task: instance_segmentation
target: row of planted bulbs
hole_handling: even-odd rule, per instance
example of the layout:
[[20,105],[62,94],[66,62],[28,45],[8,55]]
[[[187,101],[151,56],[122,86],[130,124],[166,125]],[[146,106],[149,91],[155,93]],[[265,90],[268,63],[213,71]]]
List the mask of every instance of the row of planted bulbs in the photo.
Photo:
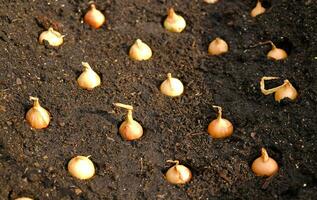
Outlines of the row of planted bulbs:
[[[167,16],[163,24],[166,30],[172,32],[179,33],[183,31],[186,27],[186,23],[185,19],[181,16],[175,13],[174,8],[169,8]],[[137,39],[134,44],[130,47],[129,55],[132,59],[141,61],[150,59],[152,55],[152,51],[150,47],[139,39]],[[101,27],[105,22],[105,16],[96,8],[95,4],[90,4],[90,10],[85,14],[84,19],[85,23],[96,29]],[[41,33],[38,41],[42,44],[46,41],[52,46],[60,46],[64,40],[64,36],[52,28],[49,28],[48,30]],[[211,55],[220,55],[228,52],[229,48],[227,42],[217,36],[209,45],[208,48],[208,53]],[[287,54],[285,50],[276,47],[272,41],[267,41],[258,44],[271,44],[272,48],[267,54],[267,58],[274,60],[282,60],[287,58]],[[258,0],[257,7],[254,9],[257,10],[258,6],[262,4]],[[250,15],[255,17],[252,11]]]
[[[100,84],[100,79],[98,75],[91,68],[87,63],[83,63],[84,71],[80,77],[78,78],[78,82],[81,87],[87,89],[92,89]],[[129,53],[129,57],[134,60],[141,61],[150,59],[152,56],[152,51],[150,47],[139,39],[137,39],[134,44],[130,48]],[[164,22],[164,26],[168,31],[175,32],[180,32],[184,30],[186,23],[183,17],[175,13],[173,8],[168,10],[168,15]],[[103,14],[98,10],[96,8],[95,4],[91,4],[89,10],[84,17],[84,21],[92,27],[97,28],[101,27],[105,23],[105,18]],[[62,44],[64,36],[59,33],[51,28],[49,28],[48,31],[44,31],[39,37],[39,41],[42,45],[46,41],[52,46],[58,46]],[[229,50],[228,44],[221,38],[218,37],[209,43],[208,50],[209,55],[220,55],[228,52]],[[267,54],[267,58],[273,60],[281,60],[286,59],[288,55],[285,50],[276,47],[272,41],[265,41],[258,44],[269,44],[273,47]],[[283,90],[279,88],[287,88],[288,85],[289,90],[293,90],[292,94],[287,97],[293,100],[297,97],[297,91],[292,86],[290,82],[287,79],[284,84],[278,88],[266,90],[262,86],[265,82],[261,83],[261,91],[266,95],[276,91],[276,90],[283,91]],[[261,4],[259,0],[256,7],[251,13],[253,17],[253,12],[258,9]],[[262,77],[266,80],[276,79],[276,77]],[[285,92],[276,92],[275,96],[276,95]],[[174,85],[179,85],[176,80]],[[218,1],[207,2],[210,3],[214,3]]]
[[[121,124],[119,128],[119,132],[122,138],[128,141],[132,140],[136,140],[142,137],[143,133],[143,129],[140,123],[133,119],[133,106],[120,103],[114,103],[114,106],[122,108],[127,110],[126,119]],[[50,115],[48,111],[40,105],[38,97],[30,97],[30,100],[34,101],[33,106],[26,114],[26,120],[33,129],[42,129],[47,127],[50,122]],[[73,176],[79,179],[90,179],[95,173],[95,168],[92,161],[87,156],[77,156],[69,161],[68,167],[69,173]],[[212,107],[218,110],[218,117],[210,122],[207,129],[208,134],[213,138],[217,139],[226,138],[232,135],[233,131],[233,126],[230,121],[222,117],[222,107],[218,106],[214,106]],[[261,176],[270,176],[276,173],[278,169],[276,161],[269,157],[265,149],[262,148],[262,156],[254,161],[251,168],[256,175]],[[185,184],[191,179],[192,175],[189,169],[185,166],[179,164],[179,161],[167,161],[175,163],[175,165],[167,171],[165,176],[168,181],[173,184]],[[184,87],[182,83],[179,79],[171,77],[171,74],[169,73],[166,80],[161,84],[160,89],[161,93],[167,96],[174,97],[180,96],[184,92]],[[297,96],[296,90],[291,86],[287,79],[285,80],[283,85],[277,87],[272,89],[266,90],[264,86],[264,80],[276,79],[278,77],[263,77],[260,83],[262,91],[265,91],[267,94],[275,92],[275,98],[278,102],[282,99],[281,95],[285,89],[287,94],[289,92],[293,95]],[[88,63],[83,63],[87,70]],[[97,84],[101,83],[98,75],[98,79]],[[97,83],[94,79],[93,84]],[[81,74],[78,80],[83,76]]]
[[[133,108],[132,106],[120,103],[114,103],[115,106],[128,110],[126,118],[120,125],[119,130],[120,135],[126,140],[138,140],[143,134],[143,129],[139,122],[133,119],[132,114]],[[68,166],[68,171],[72,176],[82,180],[89,179],[93,177],[95,173],[95,168],[93,162],[88,158],[91,156],[76,156],[69,161]],[[39,104],[39,99],[35,97],[30,97],[30,99],[34,101],[33,107],[27,112],[26,117],[27,122],[31,125],[32,128],[39,129],[45,128],[49,125],[50,119],[50,115],[48,111]],[[214,138],[225,138],[231,136],[233,132],[233,126],[230,121],[222,117],[222,108],[219,106],[212,106],[218,110],[218,117],[210,122],[207,132]],[[262,155],[254,161],[251,167],[254,173],[259,176],[273,176],[278,170],[278,166],[275,160],[269,157],[265,149],[262,147]],[[190,181],[192,177],[191,171],[186,166],[178,164],[180,162],[176,160],[174,161],[168,160],[168,161],[176,164],[168,170],[165,175],[167,181],[173,184],[184,184]]]
[[[278,103],[282,100],[287,98],[291,100],[295,100],[298,96],[297,90],[293,87],[291,83],[286,79],[283,84],[274,88],[269,89],[265,89],[265,80],[279,79],[277,77],[263,77],[260,82],[260,88],[263,94],[267,95],[270,94],[275,93],[275,99]],[[50,116],[48,111],[41,106],[37,97],[29,97],[34,102],[33,107],[28,111],[26,115],[26,119],[32,128],[37,129],[41,129],[46,128],[49,124],[50,120]],[[218,118],[210,123],[208,127],[208,133],[215,138],[223,138],[227,137],[231,135],[233,131],[232,124],[227,120],[222,118],[222,108],[219,106],[214,106],[212,107],[218,109]],[[167,96],[174,97],[180,96],[184,91],[184,86],[180,80],[171,76],[171,72],[167,74],[167,79],[161,83],[160,88],[161,93]],[[85,71],[81,74],[77,80],[79,86],[85,89],[91,90],[92,89],[100,84],[100,78],[98,74],[93,71],[90,67],[88,63],[83,62],[84,68],[85,66]],[[115,103],[114,105],[128,110],[127,121],[131,121],[133,119],[132,116],[133,107],[132,106],[119,103]],[[142,135],[141,133],[140,137],[134,139],[139,139]],[[126,140],[128,138],[123,136]]]
[[[126,140],[136,140],[142,137],[143,133],[143,128],[132,116],[133,106],[115,102],[114,106],[126,109],[127,113],[126,119],[122,123],[119,128],[120,135]],[[88,158],[91,156],[76,156],[69,161],[68,166],[68,171],[72,176],[82,180],[89,179],[95,175],[95,168],[93,162]],[[37,97],[29,97],[34,102],[33,107],[26,113],[26,119],[32,128],[37,129],[42,129],[47,127],[50,122],[50,115],[48,111],[41,106]],[[230,121],[222,117],[222,108],[219,106],[212,106],[219,111],[217,118],[211,121],[208,126],[207,131],[210,136],[217,139],[224,138],[231,136],[233,132],[233,126]],[[275,100],[279,102],[283,99],[288,98],[294,101],[298,95],[296,90],[286,78],[283,84],[277,87],[266,90],[264,81],[275,79],[279,77],[262,77],[260,84],[261,92],[265,95],[275,93]],[[260,157],[253,161],[251,168],[254,173],[259,176],[271,176],[278,172],[278,165],[275,160],[269,157],[266,150],[262,148]],[[167,181],[173,184],[184,184],[190,181],[192,177],[192,173],[186,166],[179,164],[179,160],[168,160],[167,162],[176,164],[168,170],[165,175]],[[83,69],[82,74],[77,78],[77,82],[80,87],[84,89],[91,90],[101,84],[101,80],[98,74],[92,69],[88,63],[82,61]],[[184,87],[182,83],[179,79],[172,77],[171,73],[167,73],[167,78],[160,86],[161,93],[167,96],[174,97],[182,95],[184,91]],[[186,22],[183,17],[175,13],[174,9],[170,8],[163,25],[167,31],[179,33],[186,28]],[[152,57],[152,51],[150,47],[139,39],[130,47],[129,54],[130,58],[138,61],[147,60]],[[90,10],[84,15],[84,21],[92,27],[96,29],[101,27],[105,22],[105,16],[96,8],[95,4],[90,4]],[[50,28],[46,31],[42,32],[38,40],[42,45],[46,40],[50,46],[60,46],[63,42],[64,35]],[[208,53],[211,55],[219,55],[229,52],[228,44],[222,39],[218,37],[208,45]],[[276,47],[272,41],[267,41],[258,44],[271,44],[272,48],[267,54],[267,59],[278,60],[282,60],[287,58],[287,53],[282,49]],[[259,0],[256,6],[250,13],[252,17],[262,14],[266,11],[262,6]],[[219,0],[203,0],[207,3],[215,3]],[[23,197],[18,200],[28,200],[31,198]]]

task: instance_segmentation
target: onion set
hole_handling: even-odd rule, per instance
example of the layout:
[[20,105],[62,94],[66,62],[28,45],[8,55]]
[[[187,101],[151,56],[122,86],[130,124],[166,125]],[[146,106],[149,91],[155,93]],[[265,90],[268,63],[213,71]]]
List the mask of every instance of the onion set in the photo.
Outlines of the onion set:
[[279,79],[279,77],[262,77],[260,83],[260,87],[261,91],[264,95],[268,95],[274,93],[275,93],[274,96],[276,101],[279,102],[284,99],[287,98],[291,99],[289,100],[294,100],[297,98],[298,94],[297,90],[293,87],[291,83],[286,79],[283,84],[274,88],[269,89],[265,89],[265,81],[268,80]]
[[180,165],[178,160],[173,161],[171,160],[166,161],[168,162],[175,163],[175,164],[173,167],[169,168],[165,175],[167,181],[172,184],[185,184],[189,182],[191,180],[192,176],[190,169],[183,165]]
[[89,179],[94,176],[95,172],[95,168],[93,162],[89,159],[89,155],[88,157],[84,156],[76,156],[69,161],[68,166],[68,170],[71,175],[76,178],[82,180]]
[[211,55],[220,55],[225,53],[228,52],[228,48],[229,48],[227,43],[222,39],[218,37],[212,41],[209,45],[208,49],[208,53]]
[[203,1],[209,4],[214,4],[218,2],[220,0],[205,0]]
[[277,48],[273,42],[271,41],[266,41],[264,42],[260,42],[258,45],[270,44],[272,47],[272,48],[267,54],[267,58],[271,60],[276,60],[274,61],[282,60],[286,59],[288,56],[285,50],[281,49],[282,48]]
[[85,23],[92,27],[92,28],[97,29],[101,27],[104,24],[105,20],[105,16],[97,9],[96,8],[95,4],[90,4],[90,8],[88,12],[85,14],[84,19]]
[[216,139],[225,138],[231,136],[233,132],[233,126],[231,122],[229,120],[222,118],[222,108],[219,106],[214,106],[212,107],[218,109],[218,114],[217,119],[212,120],[208,126],[208,132],[211,137]]
[[136,121],[133,119],[132,115],[133,107],[130,105],[128,105],[120,103],[114,103],[115,106],[122,108],[127,109],[128,112],[125,121],[120,125],[119,130],[119,132],[122,138],[128,141],[140,139],[143,134],[143,129],[141,125]]
[[26,120],[30,125],[32,128],[37,129],[41,129],[45,128],[49,125],[50,119],[50,115],[48,111],[40,105],[39,100],[37,97],[32,97],[31,95],[30,100],[33,101],[33,106],[31,109],[30,108],[26,114]]
[[269,157],[267,152],[265,148],[262,148],[261,151],[261,156],[255,160],[253,162],[251,168],[255,175],[260,176],[271,176],[277,173],[279,168],[277,162],[273,159]]
[[250,15],[253,17],[255,17],[261,14],[263,14],[266,10],[262,5],[260,1],[261,0],[258,0],[256,6],[251,10]]
[[183,31],[184,30],[186,26],[186,22],[184,18],[181,16],[175,13],[174,9],[172,8],[171,7],[168,11],[168,13],[166,19],[165,18],[164,25],[165,29],[171,32],[179,33]]
[[167,75],[167,79],[161,83],[160,88],[161,93],[167,96],[174,97],[179,96],[183,93],[184,89],[184,87],[182,83],[179,79],[175,78],[172,77],[171,73],[168,73]]
[[60,46],[63,42],[64,35],[62,35],[58,32],[56,31],[51,27],[46,31],[42,32],[39,37],[39,43],[42,44],[46,41],[48,42],[50,46],[56,46],[54,47]]
[[129,57],[135,60],[139,61],[146,60],[150,59],[152,55],[152,51],[150,47],[145,43],[143,42],[139,39],[137,39],[134,44],[130,47],[129,53]]
[[82,62],[83,67],[83,71],[79,77],[78,76],[77,82],[80,87],[84,89],[91,90],[96,87],[100,85],[101,84],[101,80],[98,74],[94,71],[92,69],[88,63],[86,62]]

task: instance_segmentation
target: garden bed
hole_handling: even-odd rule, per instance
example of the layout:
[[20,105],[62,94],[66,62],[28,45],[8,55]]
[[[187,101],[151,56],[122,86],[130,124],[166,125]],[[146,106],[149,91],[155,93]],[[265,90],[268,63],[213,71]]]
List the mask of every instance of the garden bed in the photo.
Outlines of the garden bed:
[[[106,14],[107,22],[101,29],[93,30],[81,22],[89,1],[17,1],[1,0],[0,5],[0,135],[0,199],[13,199],[23,195],[38,199],[244,199],[313,199],[317,191],[316,134],[316,98],[317,6],[312,0],[292,1],[287,0],[265,2],[269,7],[266,13],[252,19],[249,14],[256,2],[252,0],[240,1],[221,0],[216,4],[207,4],[202,1],[168,1],[164,0],[150,1],[141,0],[97,1],[97,7]],[[260,92],[259,83],[262,76],[278,76],[282,79],[271,83],[277,85],[287,78],[299,92],[299,97],[295,102],[285,101],[278,103],[274,101],[273,95],[265,96]],[[144,127],[144,135],[140,140],[129,142],[123,140],[118,133],[118,128],[126,112],[112,106],[115,101],[134,105],[134,117]],[[25,120],[25,114],[32,105],[28,96],[36,96],[40,98],[41,105],[51,112],[52,120],[48,128],[38,131],[32,130]],[[67,163],[75,155],[90,155],[96,167],[96,175],[90,180],[80,181],[70,176],[67,170]],[[211,105],[223,106],[223,116],[233,123],[235,130],[230,138],[219,140],[212,139],[207,132],[208,123],[218,115]],[[250,169],[252,161],[259,156],[261,147],[265,147],[271,157],[278,162],[280,169],[276,176],[268,178],[256,177]],[[176,159],[191,169],[193,174],[193,180],[184,186],[175,186],[166,182],[163,175],[170,166],[169,159]],[[80,89],[75,81],[82,69],[81,61],[88,62],[102,78],[102,85],[91,91]],[[176,98],[169,98],[160,93],[159,86],[169,72],[182,81],[185,87],[184,95]],[[162,25],[167,9],[172,6],[187,22],[187,28],[180,34],[167,32]],[[38,44],[39,34],[52,25],[65,35],[65,42],[61,47],[55,48]],[[138,37],[153,49],[153,56],[149,61],[137,62],[128,57],[128,49]],[[270,40],[286,50],[290,56],[284,61],[274,62],[265,57],[270,48],[269,44],[250,48],[257,43]],[[207,50],[209,42],[218,36],[226,40],[229,46],[229,52],[219,57],[208,56]]]

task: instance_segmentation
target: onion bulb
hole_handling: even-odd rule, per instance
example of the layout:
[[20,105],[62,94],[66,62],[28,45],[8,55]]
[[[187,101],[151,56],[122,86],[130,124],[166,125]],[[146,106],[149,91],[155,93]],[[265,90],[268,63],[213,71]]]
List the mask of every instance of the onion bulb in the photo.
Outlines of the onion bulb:
[[103,25],[105,21],[105,16],[97,9],[96,8],[95,4],[91,4],[90,7],[89,11],[85,14],[84,19],[85,23],[86,23],[92,27],[93,28],[97,29]]
[[179,96],[183,93],[184,89],[184,87],[182,83],[179,79],[175,78],[172,77],[171,73],[168,73],[167,75],[167,79],[161,84],[160,89],[161,93],[167,96],[174,97]]
[[16,200],[34,200],[32,198],[26,197],[20,197],[18,198],[14,199]]
[[50,116],[49,112],[40,105],[39,100],[37,97],[30,97],[30,101],[34,101],[33,106],[31,109],[30,108],[26,114],[26,119],[32,128],[37,129],[41,129],[46,128],[49,124],[50,120]]
[[152,51],[150,47],[145,43],[143,42],[139,39],[137,39],[134,44],[130,47],[129,54],[130,58],[134,59],[139,61],[146,60],[150,59],[152,55]]
[[212,41],[209,45],[208,49],[208,53],[211,55],[220,55],[225,53],[228,52],[228,44],[222,39],[218,37]]
[[172,184],[184,184],[190,181],[192,177],[192,174],[190,170],[186,166],[182,165],[180,165],[178,160],[173,161],[171,160],[166,161],[169,162],[175,163],[175,165],[173,167],[169,168],[165,175],[167,181]]
[[286,79],[283,84],[274,88],[269,89],[265,89],[265,80],[279,79],[279,77],[262,77],[260,84],[261,91],[264,95],[268,95],[272,93],[276,93],[275,94],[274,96],[276,101],[279,102],[285,98],[289,98],[290,100],[294,100],[297,98],[298,94],[297,90],[293,87],[291,83]]
[[91,90],[96,87],[100,85],[101,84],[101,80],[98,74],[94,71],[92,69],[88,63],[86,62],[82,62],[83,67],[84,67],[83,71],[79,77],[78,76],[77,82],[80,87],[84,89]]
[[58,32],[56,31],[51,27],[46,31],[42,32],[39,37],[39,43],[42,44],[44,43],[44,40],[48,42],[50,46],[60,46],[63,42],[64,35],[62,35]]
[[267,43],[270,43],[272,47],[272,48],[267,54],[267,58],[273,60],[281,60],[286,59],[288,55],[287,55],[286,51],[280,48],[277,48],[272,41],[268,41],[261,44]]
[[209,4],[213,4],[218,2],[218,0],[205,0],[203,1]]
[[136,121],[133,119],[132,114],[133,108],[132,106],[120,103],[114,103],[115,106],[127,109],[128,112],[125,121],[120,125],[119,130],[119,132],[122,138],[129,141],[132,140],[140,139],[143,134],[143,129],[141,125]]
[[253,172],[258,176],[271,176],[277,173],[279,167],[278,166],[277,162],[273,159],[269,157],[267,152],[265,148],[262,148],[261,151],[261,156],[255,160],[253,162],[251,167]]
[[218,110],[218,117],[212,121],[210,123],[208,126],[208,132],[211,137],[219,139],[220,138],[225,138],[231,136],[233,132],[233,126],[231,122],[229,120],[222,118],[222,108],[219,106],[213,106],[213,108],[217,108]]
[[165,29],[171,32],[174,32],[178,33],[182,32],[185,28],[186,26],[186,22],[183,17],[175,13],[174,9],[172,8],[171,7],[168,11],[168,13],[167,17],[164,22],[164,25]]
[[82,180],[89,179],[94,176],[95,172],[95,168],[93,162],[89,159],[89,155],[88,157],[82,156],[76,156],[69,161],[68,166],[68,170],[70,174],[74,177]]
[[256,17],[256,16],[264,13],[266,9],[262,6],[261,2],[258,0],[256,5],[252,10],[250,14],[252,17]]

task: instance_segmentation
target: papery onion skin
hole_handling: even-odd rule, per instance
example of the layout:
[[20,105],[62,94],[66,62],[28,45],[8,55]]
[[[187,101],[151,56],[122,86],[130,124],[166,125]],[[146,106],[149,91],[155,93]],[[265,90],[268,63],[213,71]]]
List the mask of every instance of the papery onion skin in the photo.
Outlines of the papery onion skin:
[[184,184],[188,183],[191,179],[192,178],[192,174],[191,172],[186,166],[177,164],[176,165],[170,168],[166,173],[166,179],[169,183],[174,184]]
[[215,56],[223,54],[227,52],[229,48],[227,43],[222,39],[218,37],[212,41],[209,45],[208,49],[208,53],[211,55],[215,55]]
[[294,100],[298,97],[298,93],[296,89],[291,85],[291,83],[286,80],[285,79],[286,84],[275,92],[274,96],[276,101],[280,102],[282,100],[286,98],[289,98],[290,100]]
[[214,4],[218,2],[220,0],[205,0],[203,1],[209,4]]
[[260,44],[265,44],[267,43],[271,44],[272,48],[267,54],[267,58],[271,60],[276,60],[274,61],[282,60],[286,59],[288,56],[285,50],[281,49],[282,48],[277,48],[273,42],[271,41],[265,41],[267,42],[263,42]]
[[147,60],[151,58],[152,56],[152,51],[150,47],[139,39],[137,39],[135,43],[130,47],[129,53],[129,57],[133,59],[138,61]]
[[253,172],[254,172],[256,176],[271,176],[277,173],[279,168],[277,162],[273,159],[269,157],[265,149],[263,147],[262,149],[262,155],[258,158],[253,161],[251,168]]
[[101,80],[99,75],[94,71],[92,69],[88,63],[84,62],[82,62],[82,64],[84,67],[84,69],[80,76],[78,77],[77,82],[80,87],[84,89],[91,90],[101,85]]
[[167,95],[165,96],[176,97],[182,95],[184,91],[184,86],[182,82],[179,79],[175,78],[172,77],[171,73],[168,73],[167,75],[167,79],[165,81],[164,80],[160,86],[160,90],[162,94]]
[[186,27],[186,23],[185,19],[181,16],[175,13],[174,9],[172,8],[171,7],[168,11],[168,15],[164,22],[164,25],[165,29],[171,32],[178,33],[182,32],[185,28]]
[[211,121],[208,126],[208,132],[211,137],[216,139],[225,138],[231,136],[233,132],[233,126],[231,122],[229,120],[222,118],[222,107],[213,105],[213,109],[214,108],[218,109],[218,114],[217,118]]
[[132,115],[133,107],[133,106],[120,103],[114,103],[115,106],[122,108],[127,109],[128,113],[127,113],[125,121],[123,121],[119,128],[119,132],[122,138],[128,141],[132,140],[136,140],[142,137],[143,133],[143,129],[141,125],[136,121],[134,120]]
[[76,156],[69,161],[68,166],[68,170],[70,174],[74,177],[78,179],[83,180],[89,179],[94,176],[95,172],[95,168],[93,163],[88,157],[82,156]]
[[122,123],[119,128],[119,132],[122,137],[123,138],[128,141],[135,140],[136,140],[142,137],[143,133],[143,129],[141,125],[136,121],[135,120],[131,121],[127,121],[127,120],[123,122]]
[[283,60],[287,58],[288,56],[285,50],[278,48],[271,48],[273,49],[269,51],[267,55],[267,58],[273,60]]
[[60,33],[56,31],[52,28],[50,28],[46,31],[44,31],[40,34],[39,39],[39,43],[42,44],[45,42],[43,41],[47,41],[50,46],[54,46],[55,47],[59,46],[63,43],[64,39],[63,41],[64,36],[60,34]]
[[256,5],[252,10],[250,14],[252,17],[255,17],[264,13],[266,10],[262,5],[260,1],[258,1]]
[[218,118],[214,120],[208,125],[208,133],[214,138],[220,139],[221,138],[225,138],[231,136],[233,132],[233,126],[231,122],[229,120],[221,118],[222,119],[218,119]]
[[85,23],[91,26],[92,28],[97,29],[101,27],[105,22],[105,16],[98,10],[96,8],[95,4],[91,4],[90,6],[90,10],[85,14],[84,19]]
[[37,129],[43,129],[47,127],[49,125],[50,121],[50,115],[48,111],[39,104],[39,101],[37,97],[30,97],[31,100],[34,100],[34,104],[32,108],[28,110],[28,111],[26,114],[26,120],[32,128]]

